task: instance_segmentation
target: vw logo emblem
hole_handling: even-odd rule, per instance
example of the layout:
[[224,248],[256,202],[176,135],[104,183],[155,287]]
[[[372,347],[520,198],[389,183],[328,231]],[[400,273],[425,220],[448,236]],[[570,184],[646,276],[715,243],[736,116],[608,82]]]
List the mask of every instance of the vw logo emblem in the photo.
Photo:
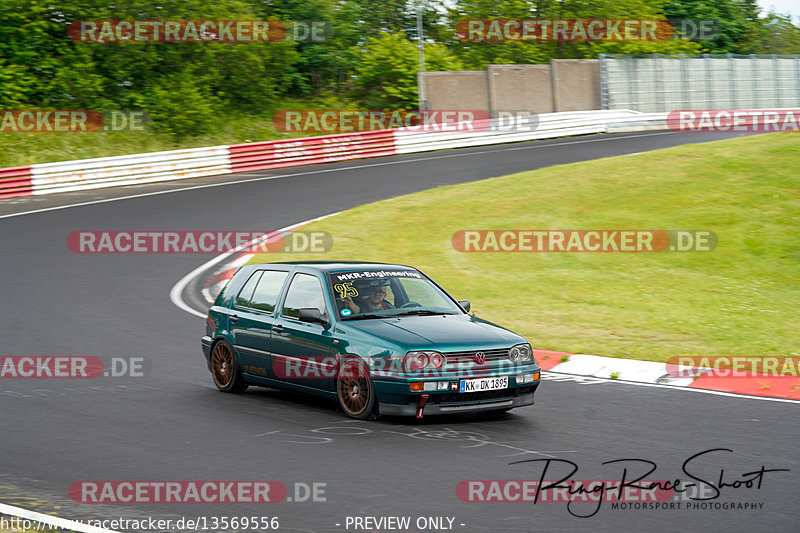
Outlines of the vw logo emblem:
[[477,352],[474,356],[473,358],[475,362],[479,365],[485,364],[486,360],[486,356],[484,352]]

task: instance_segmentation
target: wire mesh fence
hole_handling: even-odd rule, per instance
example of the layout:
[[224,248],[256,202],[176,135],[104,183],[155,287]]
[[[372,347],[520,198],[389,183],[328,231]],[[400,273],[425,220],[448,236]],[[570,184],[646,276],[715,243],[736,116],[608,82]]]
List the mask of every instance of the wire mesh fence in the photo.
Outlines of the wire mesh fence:
[[600,55],[601,109],[631,109],[644,112],[667,112],[679,109],[751,109],[800,107],[800,56],[754,55],[718,55],[704,54],[700,56],[666,56],[662,55],[630,56]]

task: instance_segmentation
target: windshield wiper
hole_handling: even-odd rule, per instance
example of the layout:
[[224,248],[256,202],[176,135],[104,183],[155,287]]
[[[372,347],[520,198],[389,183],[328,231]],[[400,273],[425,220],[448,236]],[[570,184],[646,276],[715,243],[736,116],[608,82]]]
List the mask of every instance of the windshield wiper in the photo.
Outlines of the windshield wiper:
[[366,319],[384,318],[388,318],[390,317],[385,315],[369,314],[356,314],[358,315],[353,315],[345,319],[347,320]]
[[418,315],[422,316],[435,315],[448,315],[456,313],[438,311],[419,309],[414,309],[416,310],[411,310],[398,313],[394,316],[409,315]]

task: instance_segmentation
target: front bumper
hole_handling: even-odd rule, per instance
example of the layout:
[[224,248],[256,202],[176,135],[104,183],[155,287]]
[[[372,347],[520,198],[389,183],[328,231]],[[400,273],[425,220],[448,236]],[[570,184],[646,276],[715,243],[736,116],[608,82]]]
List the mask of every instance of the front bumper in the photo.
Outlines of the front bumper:
[[[534,393],[511,397],[475,402],[449,403],[426,403],[422,411],[422,415],[437,415],[496,410],[505,410],[534,404]],[[413,416],[418,415],[418,403],[412,404],[401,404],[379,403],[379,411],[380,415],[401,416]]]
[[205,357],[208,368],[211,370],[211,348],[214,341],[208,336],[203,336],[201,340],[202,347],[203,353]]
[[[488,371],[479,375],[473,374],[467,376],[451,373],[432,379],[421,378],[412,380],[374,377],[373,381],[375,385],[380,414],[404,416],[417,416],[497,410],[505,410],[534,404],[534,394],[540,383],[541,379],[517,383],[517,374],[541,374],[541,368],[535,364],[515,368],[512,372]],[[509,387],[502,389],[461,393],[458,389],[458,383],[463,379],[470,379],[478,377],[499,377],[507,374],[509,378]],[[444,382],[448,384],[446,389],[411,391],[410,384],[417,381],[428,381]]]

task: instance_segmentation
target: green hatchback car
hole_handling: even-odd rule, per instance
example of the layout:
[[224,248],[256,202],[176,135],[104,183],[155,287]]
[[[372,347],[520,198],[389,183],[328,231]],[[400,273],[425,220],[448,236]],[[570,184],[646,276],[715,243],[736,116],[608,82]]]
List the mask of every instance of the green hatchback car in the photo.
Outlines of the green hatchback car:
[[513,332],[470,314],[470,301],[456,301],[434,281],[414,267],[393,264],[348,262],[258,263],[239,268],[208,311],[202,348],[215,384],[222,392],[242,392],[250,385],[296,390],[336,399],[346,415],[361,420],[378,414],[416,416],[508,409],[534,404],[534,393],[540,382],[540,369],[526,340]]

